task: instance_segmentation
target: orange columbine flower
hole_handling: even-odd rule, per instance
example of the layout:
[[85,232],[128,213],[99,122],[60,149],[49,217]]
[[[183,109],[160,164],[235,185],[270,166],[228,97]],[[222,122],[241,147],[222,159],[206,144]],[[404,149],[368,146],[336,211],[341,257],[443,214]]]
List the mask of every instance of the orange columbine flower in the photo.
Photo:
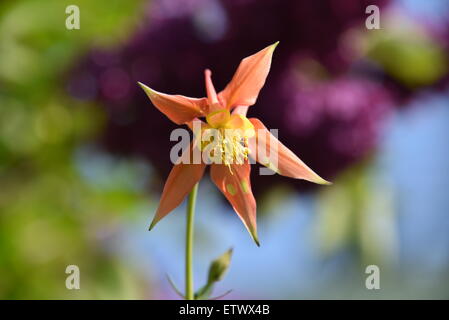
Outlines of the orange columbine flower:
[[[278,42],[242,60],[230,83],[217,95],[212,82],[210,70],[205,70],[205,82],[207,98],[192,98],[180,95],[169,95],[155,91],[141,83],[139,83],[155,106],[171,120],[177,124],[186,124],[192,129],[196,120],[201,124],[201,134],[207,130],[212,128],[222,132],[226,130],[236,130],[239,134],[232,135],[232,139],[226,139],[225,133],[214,141],[214,147],[222,151],[220,161],[211,164],[211,179],[229,201],[258,246],[259,244],[256,223],[256,202],[251,190],[250,177],[251,166],[248,160],[249,153],[260,163],[272,169],[277,173],[288,177],[307,180],[319,184],[329,184],[306,165],[291,151],[275,138],[266,128],[261,121],[255,118],[247,119],[246,114],[249,106],[255,104],[259,93],[264,84],[269,71],[274,50]],[[173,167],[166,181],[156,214],[151,224],[150,229],[160,220],[174,209],[179,206],[198,181],[202,178],[206,164],[202,162],[198,164],[181,162]],[[277,152],[277,167],[267,161],[267,157],[259,157],[248,145],[264,146],[269,149],[272,143]],[[193,148],[204,149],[204,145],[198,144],[194,141],[187,152],[191,152]],[[204,117],[206,122],[198,119]]]

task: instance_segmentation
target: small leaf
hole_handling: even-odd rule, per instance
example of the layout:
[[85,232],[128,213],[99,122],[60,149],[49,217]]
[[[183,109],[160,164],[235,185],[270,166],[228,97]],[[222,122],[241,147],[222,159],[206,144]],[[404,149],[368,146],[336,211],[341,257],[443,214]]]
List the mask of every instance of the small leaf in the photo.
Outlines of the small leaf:
[[223,298],[229,294],[234,290],[231,289],[229,290],[224,293],[220,295],[209,299],[210,300],[218,300],[222,298]]
[[176,286],[169,275],[167,273],[166,275],[167,279],[169,283],[178,296],[179,296],[184,299],[186,298],[184,296]]

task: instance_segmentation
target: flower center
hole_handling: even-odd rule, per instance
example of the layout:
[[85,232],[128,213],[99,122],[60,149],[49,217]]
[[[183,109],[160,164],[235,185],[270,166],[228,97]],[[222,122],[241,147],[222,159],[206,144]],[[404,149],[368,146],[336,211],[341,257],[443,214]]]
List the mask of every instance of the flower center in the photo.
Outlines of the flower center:
[[223,164],[228,167],[231,172],[231,165],[236,164],[240,165],[245,163],[248,158],[250,151],[248,147],[248,139],[254,135],[254,128],[250,121],[245,116],[234,114],[230,115],[228,110],[223,109],[214,112],[206,117],[208,125],[202,132],[202,136],[201,149],[207,156],[212,163],[219,164]]
[[[248,158],[249,151],[247,139],[242,129],[227,129],[221,128],[219,129],[207,129],[209,130],[213,130],[212,135],[208,141],[203,141],[203,151],[207,152],[208,157],[213,163],[226,165],[231,171],[231,164],[243,164]],[[207,135],[211,133],[206,133]]]

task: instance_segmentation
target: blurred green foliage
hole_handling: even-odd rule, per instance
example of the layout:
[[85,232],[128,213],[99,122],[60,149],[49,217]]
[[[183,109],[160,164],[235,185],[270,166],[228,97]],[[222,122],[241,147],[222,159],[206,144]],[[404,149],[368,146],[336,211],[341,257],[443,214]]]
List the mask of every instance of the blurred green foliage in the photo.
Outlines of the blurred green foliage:
[[[40,299],[85,298],[141,298],[150,293],[143,274],[122,261],[108,247],[109,237],[100,234],[114,234],[124,222],[117,223],[122,217],[123,212],[132,212],[145,203],[143,188],[132,187],[126,180],[141,175],[142,168],[132,160],[111,163],[117,170],[115,180],[112,173],[107,187],[97,183],[95,173],[83,174],[79,147],[94,137],[102,123],[102,114],[90,105],[73,100],[64,93],[63,77],[71,62],[92,46],[109,46],[123,41],[136,24],[141,13],[142,2],[121,0],[103,1],[67,1],[59,0],[45,1],[28,0],[24,1],[8,1],[0,3],[0,298]],[[67,30],[65,26],[65,7],[71,4],[79,5],[81,15],[81,30]],[[81,272],[81,290],[67,290],[65,286],[65,268],[71,264],[79,265]]]
[[335,180],[333,186],[322,191],[319,196],[316,229],[317,243],[322,254],[327,256],[348,248],[352,251],[360,266],[364,266],[374,264],[386,268],[394,266],[397,262],[398,256],[398,236],[396,228],[397,219],[394,201],[394,193],[388,182],[376,177],[375,171],[368,160],[340,174]]
[[371,32],[366,39],[367,53],[368,57],[372,59],[381,65],[385,72],[409,88],[413,89],[434,84],[447,74],[449,63],[446,53],[441,43],[431,37],[423,30],[419,26],[404,18],[392,17],[386,21],[386,28],[389,32]]

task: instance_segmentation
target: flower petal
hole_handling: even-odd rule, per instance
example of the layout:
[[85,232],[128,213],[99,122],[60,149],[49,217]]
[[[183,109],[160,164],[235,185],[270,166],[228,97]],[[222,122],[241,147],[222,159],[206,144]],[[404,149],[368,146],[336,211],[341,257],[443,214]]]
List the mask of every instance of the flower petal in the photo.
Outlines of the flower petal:
[[247,117],[237,113],[233,113],[230,118],[230,120],[226,123],[225,128],[228,129],[237,130],[241,130],[243,135],[248,138],[254,136],[255,132],[254,127]]
[[[277,138],[273,136],[259,119],[251,118],[250,121],[253,124],[256,131],[256,137],[249,140],[251,153],[249,154],[261,164],[273,170],[279,174],[285,176],[298,179],[302,179],[319,184],[332,184],[325,180],[318,175],[302,161],[289,149],[280,142]],[[270,163],[268,158],[262,159],[262,155],[271,155],[271,152],[274,152],[277,151],[277,164]],[[265,148],[265,152],[261,152],[256,148],[261,147]],[[270,141],[276,144],[272,149],[270,145]]]
[[181,158],[186,159],[185,157],[189,156],[189,164],[180,162],[173,167],[166,181],[157,211],[150,227],[150,231],[154,227],[156,223],[181,204],[184,199],[193,188],[196,183],[201,180],[206,165],[202,163],[200,164],[192,164],[193,160],[192,156],[193,144],[191,144],[189,148],[183,154]]
[[145,92],[157,109],[166,115],[169,119],[177,124],[183,124],[193,120],[196,117],[204,116],[204,112],[207,108],[207,98],[192,98],[180,95],[171,95],[158,92],[139,82],[139,84]]
[[248,110],[248,106],[237,106],[239,105],[235,106],[233,111],[231,112],[234,114],[238,114],[246,117]]
[[209,125],[213,128],[217,128],[224,125],[225,124],[231,119],[231,115],[228,109],[221,109],[209,113],[206,117],[206,120]]
[[221,165],[213,164],[211,168],[211,179],[224,195],[231,204],[249,232],[256,244],[259,246],[259,242],[257,234],[256,215],[256,202],[251,190],[250,177],[250,172],[251,168],[250,164],[247,162],[241,165],[235,164],[231,165],[232,174],[228,167]]
[[259,93],[265,82],[267,76],[270,69],[273,51],[279,42],[276,43],[267,47],[253,55],[249,56],[242,60],[237,70],[232,79],[223,91],[219,95],[220,99],[227,108],[232,108],[238,105],[245,106],[249,106],[255,104]]

